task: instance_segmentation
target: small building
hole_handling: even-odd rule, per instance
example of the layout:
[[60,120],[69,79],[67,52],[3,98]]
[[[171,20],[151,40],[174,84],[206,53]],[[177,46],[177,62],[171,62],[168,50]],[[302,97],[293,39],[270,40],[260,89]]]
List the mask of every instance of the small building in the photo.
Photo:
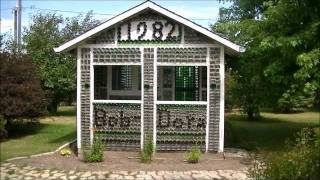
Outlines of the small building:
[[224,144],[224,88],[225,58],[237,55],[241,52],[241,47],[205,28],[150,1],[147,1],[116,16],[96,27],[54,49],[57,52],[67,52],[72,50],[77,52],[77,144],[78,148],[87,147],[93,142],[94,135],[99,135],[106,144],[106,149],[119,150],[138,150],[143,147],[146,138],[150,137],[153,141],[157,150],[187,150],[194,146],[198,146],[204,151],[223,152]]

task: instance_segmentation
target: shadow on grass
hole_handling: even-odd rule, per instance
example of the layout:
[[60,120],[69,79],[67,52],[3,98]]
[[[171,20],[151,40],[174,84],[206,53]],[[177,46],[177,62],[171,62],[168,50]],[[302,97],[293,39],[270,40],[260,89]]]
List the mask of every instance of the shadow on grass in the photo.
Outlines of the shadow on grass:
[[72,140],[76,138],[76,130],[73,131],[65,135],[49,141],[48,143],[59,143],[63,142],[67,140]]
[[48,126],[48,124],[44,124],[37,122],[14,122],[10,125],[9,134],[8,132],[9,137],[8,140],[13,139],[17,139],[26,136],[36,134],[40,131]]
[[319,124],[310,123],[306,122],[286,121],[280,119],[274,118],[269,118],[265,117],[258,121],[252,121],[248,120],[242,116],[236,114],[232,114],[227,116],[225,124],[225,146],[227,147],[242,148],[251,151],[283,151],[287,148],[286,144],[294,139],[297,132],[306,127],[319,127]]
[[61,108],[60,106],[58,112],[53,115],[55,116],[64,116],[68,117],[72,116],[76,116],[76,108],[73,106],[62,106]]

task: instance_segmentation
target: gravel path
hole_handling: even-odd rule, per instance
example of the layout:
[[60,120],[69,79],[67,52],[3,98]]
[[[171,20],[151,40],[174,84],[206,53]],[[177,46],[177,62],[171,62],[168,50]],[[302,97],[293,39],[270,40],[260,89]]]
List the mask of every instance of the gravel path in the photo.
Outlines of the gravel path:
[[219,179],[230,180],[232,179],[237,180],[243,180],[248,179],[245,170],[225,170],[203,171],[111,171],[72,171],[51,169],[37,168],[29,166],[18,166],[12,163],[5,163],[0,165],[0,179],[3,180],[42,180],[40,179],[47,180],[93,180],[97,179],[104,180],[116,180],[118,179],[123,180],[127,179],[144,180],[199,180]]

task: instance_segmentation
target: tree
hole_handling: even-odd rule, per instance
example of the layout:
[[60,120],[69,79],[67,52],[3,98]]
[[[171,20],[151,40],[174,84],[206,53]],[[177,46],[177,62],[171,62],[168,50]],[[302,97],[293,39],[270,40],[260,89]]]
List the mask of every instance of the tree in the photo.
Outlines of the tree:
[[91,11],[84,16],[81,15],[73,18],[64,18],[55,14],[47,13],[49,14],[37,14],[33,16],[31,25],[25,29],[25,34],[23,37],[26,46],[27,53],[31,56],[33,61],[37,66],[37,71],[41,79],[43,89],[50,91],[51,102],[48,109],[51,113],[55,113],[60,102],[65,99],[69,99],[75,96],[75,80],[76,76],[75,74],[76,64],[75,57],[71,54],[56,54],[53,50],[53,48],[59,46],[64,42],[73,38],[97,25],[99,21],[93,20]]
[[0,115],[10,122],[12,120],[18,118],[33,118],[38,116],[44,113],[46,104],[45,94],[41,87],[39,78],[37,76],[35,71],[35,67],[29,57],[24,55],[18,56],[7,53],[0,53],[0,83]]
[[[316,104],[316,99],[319,99],[319,73],[316,71],[320,69],[319,58],[319,51],[320,19],[319,14],[320,2],[309,0],[304,1],[294,0],[234,0],[233,5],[229,8],[221,10],[220,20],[213,27],[219,32],[224,34],[232,40],[246,47],[246,52],[241,55],[239,59],[240,63],[233,67],[235,71],[236,78],[239,83],[239,89],[248,89],[247,86],[255,87],[256,82],[266,89],[263,91],[242,91],[246,97],[253,96],[257,99],[255,106],[271,106],[279,110],[289,112],[299,110],[310,105],[312,102]],[[249,106],[253,102],[249,100],[243,102]],[[246,80],[241,83],[241,78]],[[253,67],[256,71],[250,71]]]

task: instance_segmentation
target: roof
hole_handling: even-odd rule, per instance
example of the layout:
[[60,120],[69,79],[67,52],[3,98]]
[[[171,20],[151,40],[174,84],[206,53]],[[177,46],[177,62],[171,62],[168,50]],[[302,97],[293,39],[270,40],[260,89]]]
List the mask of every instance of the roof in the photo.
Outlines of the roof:
[[201,33],[214,40],[222,44],[229,49],[232,53],[239,53],[245,51],[242,47],[232,42],[201,26],[163,7],[151,1],[146,1],[116,16],[112,18],[92,29],[73,39],[69,41],[54,49],[55,52],[61,52],[68,51],[76,47],[80,43],[86,39],[120,22],[136,14],[145,10],[149,9],[153,10],[182,24],[196,31]]

